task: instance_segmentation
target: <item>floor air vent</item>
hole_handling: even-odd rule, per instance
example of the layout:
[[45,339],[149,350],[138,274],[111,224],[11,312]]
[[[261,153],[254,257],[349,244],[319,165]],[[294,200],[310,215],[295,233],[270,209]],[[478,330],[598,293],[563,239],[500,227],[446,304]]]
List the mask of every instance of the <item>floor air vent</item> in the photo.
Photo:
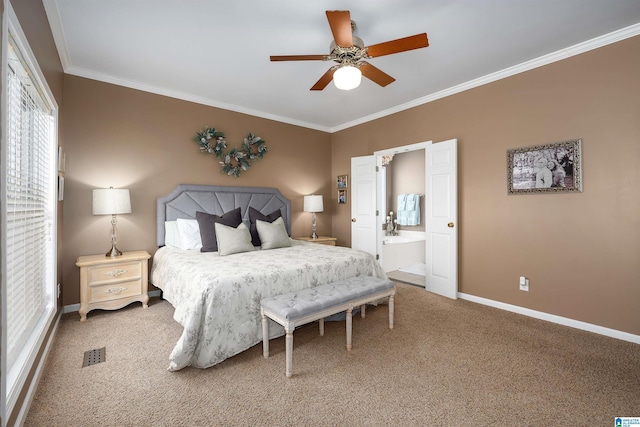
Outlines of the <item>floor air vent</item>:
[[85,367],[101,363],[106,361],[106,347],[92,350],[84,352],[84,359],[82,367]]

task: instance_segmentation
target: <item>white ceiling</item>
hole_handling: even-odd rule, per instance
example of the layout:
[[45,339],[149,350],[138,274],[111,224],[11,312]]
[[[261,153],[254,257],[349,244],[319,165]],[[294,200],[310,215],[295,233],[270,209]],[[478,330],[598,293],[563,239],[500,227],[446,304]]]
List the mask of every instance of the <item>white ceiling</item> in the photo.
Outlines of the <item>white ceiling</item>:
[[[332,132],[613,42],[640,34],[640,0],[244,0],[43,0],[65,72],[81,76],[325,131]],[[395,82],[384,88],[364,78],[362,84],[353,91],[340,91],[330,84],[322,92],[308,90],[333,63],[320,61],[270,62],[269,55],[328,54],[332,38],[325,10],[349,10],[358,27],[356,34],[368,45],[426,32],[431,44],[427,48],[371,59],[370,63],[396,78]]]

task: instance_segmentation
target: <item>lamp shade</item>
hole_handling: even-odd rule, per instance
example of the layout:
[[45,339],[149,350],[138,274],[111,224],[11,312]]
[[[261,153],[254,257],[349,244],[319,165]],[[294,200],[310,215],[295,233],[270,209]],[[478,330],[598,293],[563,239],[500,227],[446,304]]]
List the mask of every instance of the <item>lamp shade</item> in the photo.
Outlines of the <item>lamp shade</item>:
[[131,213],[130,193],[128,189],[119,189],[110,188],[106,189],[93,189],[93,215],[102,215],[125,214]]
[[344,90],[350,90],[355,88],[359,86],[361,81],[362,74],[360,70],[356,67],[349,65],[339,67],[334,73],[333,76],[334,85],[339,89]]
[[323,212],[323,199],[322,195],[308,195],[304,197],[304,206],[303,208],[304,212]]

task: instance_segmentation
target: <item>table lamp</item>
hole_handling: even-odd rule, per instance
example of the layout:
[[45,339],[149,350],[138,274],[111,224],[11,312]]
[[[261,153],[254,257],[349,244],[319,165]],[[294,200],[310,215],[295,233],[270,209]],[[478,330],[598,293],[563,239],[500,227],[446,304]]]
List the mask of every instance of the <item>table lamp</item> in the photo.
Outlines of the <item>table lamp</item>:
[[318,237],[316,233],[316,212],[323,212],[323,199],[322,195],[308,195],[304,197],[304,206],[303,208],[304,212],[312,212],[312,234],[310,237],[316,240]]
[[111,225],[112,223],[111,238],[112,247],[110,251],[106,253],[106,257],[114,257],[122,255],[121,251],[117,249],[116,214],[127,214],[131,213],[130,193],[128,189],[115,189],[111,187],[107,189],[93,189],[93,215],[112,215]]

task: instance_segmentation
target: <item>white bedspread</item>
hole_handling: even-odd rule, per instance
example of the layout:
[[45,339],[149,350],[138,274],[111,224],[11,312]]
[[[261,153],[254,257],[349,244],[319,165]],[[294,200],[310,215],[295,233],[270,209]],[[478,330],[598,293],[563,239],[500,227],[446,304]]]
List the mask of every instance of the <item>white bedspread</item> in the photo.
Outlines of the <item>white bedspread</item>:
[[[178,370],[188,366],[207,368],[251,347],[262,341],[260,302],[262,298],[311,287],[358,275],[369,275],[386,279],[384,271],[372,255],[349,248],[329,246],[292,240],[293,247],[220,256],[216,253],[204,253],[161,247],[153,257],[150,282],[163,290],[163,297],[175,307],[174,319],[185,328],[170,356],[169,370]],[[273,322],[270,326],[272,338],[284,332]]]

